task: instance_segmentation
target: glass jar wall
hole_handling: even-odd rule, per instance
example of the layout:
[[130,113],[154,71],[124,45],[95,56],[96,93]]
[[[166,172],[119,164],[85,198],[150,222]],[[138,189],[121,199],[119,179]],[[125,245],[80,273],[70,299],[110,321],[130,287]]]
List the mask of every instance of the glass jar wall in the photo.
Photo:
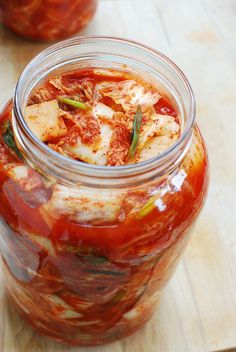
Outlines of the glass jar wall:
[[[18,81],[13,101],[8,104],[0,115],[0,205],[1,229],[0,246],[3,259],[6,285],[10,299],[22,317],[37,331],[58,341],[74,345],[96,345],[110,342],[128,335],[135,331],[150,318],[160,297],[163,288],[175,269],[189,238],[189,229],[202,208],[207,186],[207,158],[203,140],[194,121],[195,115],[194,99],[189,84],[181,71],[168,59],[160,53],[136,43],[114,38],[78,38],[54,45],[36,57],[26,68]],[[36,139],[26,125],[22,112],[32,91],[50,75],[82,67],[119,68],[141,75],[169,92],[179,109],[182,129],[181,136],[173,146],[153,159],[137,164],[116,167],[98,166],[75,161],[58,154]]]

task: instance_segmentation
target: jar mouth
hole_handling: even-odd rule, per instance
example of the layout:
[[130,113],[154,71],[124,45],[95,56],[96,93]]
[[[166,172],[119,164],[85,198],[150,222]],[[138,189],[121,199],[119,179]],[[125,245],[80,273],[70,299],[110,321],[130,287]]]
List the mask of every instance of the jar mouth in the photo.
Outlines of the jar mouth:
[[[153,168],[157,168],[161,165],[165,164],[177,150],[183,148],[191,138],[193,125],[195,120],[195,101],[192,89],[186,77],[176,64],[163,54],[156,50],[146,45],[130,40],[117,37],[101,36],[84,36],[65,40],[51,46],[40,53],[28,64],[21,74],[15,89],[13,100],[14,105],[13,112],[13,127],[20,144],[22,148],[26,147],[26,138],[30,145],[37,149],[39,153],[43,153],[46,158],[54,160],[53,165],[60,164],[64,168],[68,168],[73,172],[80,174],[89,174],[89,176],[102,177],[113,177],[118,178],[124,176],[131,176],[136,174],[145,172]],[[186,123],[182,132],[177,141],[167,149],[153,158],[139,163],[119,166],[104,166],[89,164],[66,157],[54,151],[36,137],[31,131],[25,121],[22,110],[24,97],[22,92],[25,92],[25,85],[28,80],[29,75],[34,75],[40,62],[47,57],[48,59],[57,52],[59,58],[61,52],[77,46],[83,45],[86,44],[102,46],[101,50],[110,45],[112,54],[112,45],[120,46],[124,51],[129,49],[133,54],[137,53],[148,59],[152,66],[155,61],[163,64],[168,71],[181,83],[186,94],[188,107]],[[35,73],[40,76],[40,71]],[[121,58],[127,56],[120,55]],[[94,54],[98,55],[97,50]],[[61,65],[63,68],[63,59]],[[156,70],[152,67],[153,72]],[[90,47],[90,53],[92,52]]]

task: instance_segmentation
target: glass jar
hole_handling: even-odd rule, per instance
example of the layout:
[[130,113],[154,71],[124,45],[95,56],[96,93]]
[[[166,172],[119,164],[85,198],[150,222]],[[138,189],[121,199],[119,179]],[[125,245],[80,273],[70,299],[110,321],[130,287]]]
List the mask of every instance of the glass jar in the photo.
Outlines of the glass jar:
[[[150,318],[159,299],[163,288],[173,273],[189,238],[189,230],[203,205],[207,186],[207,158],[203,141],[195,122],[195,104],[191,88],[183,73],[167,58],[158,52],[138,43],[115,38],[84,37],[70,40],[54,45],[40,54],[25,68],[18,81],[13,99],[2,112],[0,122],[0,198],[1,232],[0,243],[7,290],[12,303],[23,318],[39,332],[61,342],[73,345],[96,345],[110,342],[128,335],[135,331]],[[179,110],[181,121],[181,136],[169,149],[152,159],[138,164],[115,167],[98,166],[75,161],[55,152],[35,138],[25,123],[22,112],[32,91],[42,83],[46,77],[83,67],[122,69],[141,76],[148,82],[157,83],[160,90],[168,91]]]
[[3,23],[9,28],[18,34],[25,37],[36,40],[53,40],[66,38],[78,32],[88,25],[95,13],[97,5],[97,0],[43,0],[10,0],[6,1],[0,1],[0,10]]

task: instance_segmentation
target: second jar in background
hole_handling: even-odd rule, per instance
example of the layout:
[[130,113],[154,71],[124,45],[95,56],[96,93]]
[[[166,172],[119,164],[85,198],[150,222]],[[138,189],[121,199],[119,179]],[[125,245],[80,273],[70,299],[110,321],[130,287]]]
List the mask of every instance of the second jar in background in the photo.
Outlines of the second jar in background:
[[20,1],[16,0],[10,0],[6,1],[0,2],[0,11],[2,11],[2,22],[9,28],[18,34],[25,37],[36,40],[54,40],[68,37],[78,32],[86,26],[91,20],[96,10],[97,4],[97,0],[24,0]]

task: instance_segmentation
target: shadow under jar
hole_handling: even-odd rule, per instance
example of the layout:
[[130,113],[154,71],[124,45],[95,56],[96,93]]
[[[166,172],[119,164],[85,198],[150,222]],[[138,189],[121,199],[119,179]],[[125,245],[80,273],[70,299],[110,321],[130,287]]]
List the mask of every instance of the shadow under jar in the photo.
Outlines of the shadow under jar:
[[95,13],[97,6],[97,0],[19,0],[9,0],[7,1],[0,1],[0,9],[1,21],[11,30],[24,37],[35,40],[54,40],[66,38],[80,31],[90,23]]
[[[184,75],[168,58],[149,48],[134,42],[113,38],[85,37],[69,40],[55,45],[38,55],[24,70],[18,81],[13,101],[6,106],[1,115],[0,124],[0,200],[1,232],[0,243],[7,290],[13,304],[24,319],[38,332],[61,342],[73,345],[97,345],[107,343],[131,334],[150,318],[159,299],[163,288],[171,276],[189,239],[189,230],[203,205],[207,186],[207,158],[203,141],[195,122],[195,107],[192,91]],[[22,113],[32,92],[49,77],[78,69],[90,68],[122,70],[141,77],[167,92],[179,113],[181,132],[177,141],[168,149],[154,158],[140,163],[122,166],[101,166],[88,164],[68,158],[53,151],[35,137],[28,128]],[[87,200],[87,207],[81,207],[82,198]],[[100,221],[94,221],[95,212],[100,214]]]

